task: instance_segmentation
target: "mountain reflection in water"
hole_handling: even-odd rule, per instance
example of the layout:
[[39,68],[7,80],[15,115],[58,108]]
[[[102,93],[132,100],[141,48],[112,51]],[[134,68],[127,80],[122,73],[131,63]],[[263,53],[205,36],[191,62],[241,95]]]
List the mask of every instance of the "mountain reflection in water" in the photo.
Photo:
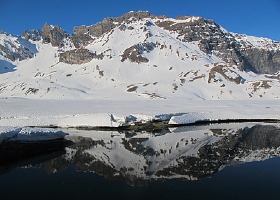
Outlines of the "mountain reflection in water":
[[162,133],[102,131],[94,131],[68,130],[70,135],[66,138],[75,143],[65,148],[65,154],[56,154],[59,156],[48,160],[44,160],[40,163],[24,162],[30,167],[42,168],[46,170],[50,173],[61,171],[69,166],[74,166],[77,171],[90,172],[96,173],[108,179],[119,180],[124,181],[130,185],[143,185],[152,180],[161,180],[178,178],[186,180],[196,180],[211,176],[228,165],[232,165],[247,162],[263,160],[280,155],[280,129],[277,124],[215,124],[206,126],[191,126],[172,128],[168,131]]

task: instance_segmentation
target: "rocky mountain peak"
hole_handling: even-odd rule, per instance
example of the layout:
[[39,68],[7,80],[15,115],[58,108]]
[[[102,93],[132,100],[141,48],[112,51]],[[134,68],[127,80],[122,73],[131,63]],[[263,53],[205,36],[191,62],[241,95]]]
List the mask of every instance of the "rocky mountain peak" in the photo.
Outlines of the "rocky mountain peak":
[[45,43],[50,43],[54,46],[58,47],[59,46],[63,46],[63,39],[68,37],[69,36],[61,27],[57,26],[49,25],[46,23],[43,27],[42,32],[42,36],[44,44]]

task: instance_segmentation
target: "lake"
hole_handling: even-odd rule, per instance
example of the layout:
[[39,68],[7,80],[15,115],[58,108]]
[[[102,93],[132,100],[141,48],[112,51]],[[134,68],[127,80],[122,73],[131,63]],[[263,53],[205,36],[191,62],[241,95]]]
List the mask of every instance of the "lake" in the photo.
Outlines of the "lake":
[[131,131],[107,131],[64,129],[64,131],[69,133],[65,141],[57,141],[48,148],[41,144],[31,147],[34,149],[33,153],[21,153],[25,151],[33,151],[29,148],[21,147],[20,151],[22,156],[15,158],[15,152],[7,151],[5,155],[1,160],[0,171],[0,177],[1,199],[279,199],[280,192],[278,188],[280,184],[280,124],[266,123],[234,123],[230,124],[214,124],[195,126],[185,126],[169,128],[159,131],[149,132],[143,131],[139,132]]

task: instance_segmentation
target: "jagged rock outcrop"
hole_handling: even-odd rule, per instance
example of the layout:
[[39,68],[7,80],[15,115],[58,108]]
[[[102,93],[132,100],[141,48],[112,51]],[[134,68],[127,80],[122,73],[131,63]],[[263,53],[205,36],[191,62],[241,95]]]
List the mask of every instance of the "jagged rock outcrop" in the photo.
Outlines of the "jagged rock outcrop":
[[64,38],[68,37],[68,35],[62,28],[58,26],[54,26],[46,24],[45,24],[42,30],[42,34],[43,42],[46,43],[51,43],[53,47],[54,46],[56,47],[63,46],[63,42],[62,42]]
[[145,63],[149,61],[148,59],[142,56],[143,52],[149,52],[153,50],[156,46],[156,44],[151,42],[150,43],[146,43],[134,45],[131,47],[125,50],[123,54],[120,56],[122,57],[121,61],[123,62],[127,59],[129,59],[131,62],[142,63],[144,62]]
[[243,84],[245,81],[245,79],[235,72],[230,69],[231,68],[223,64],[219,63],[215,63],[213,68],[210,70],[208,79],[208,83],[215,82],[220,82],[220,78],[217,78],[216,76],[217,74],[222,76],[227,80],[236,84]]
[[34,30],[27,30],[23,32],[22,37],[27,40],[38,41],[40,41],[42,38],[42,31],[41,31],[37,29],[32,29]]
[[95,54],[86,49],[74,49],[76,50],[71,50],[60,54],[59,61],[62,62],[70,64],[81,64],[86,63],[91,61],[95,55]]
[[73,44],[74,44],[76,48],[78,48],[82,46],[85,46],[93,41],[93,39],[89,34],[89,28],[86,26],[81,26],[77,27],[74,27],[72,37]]

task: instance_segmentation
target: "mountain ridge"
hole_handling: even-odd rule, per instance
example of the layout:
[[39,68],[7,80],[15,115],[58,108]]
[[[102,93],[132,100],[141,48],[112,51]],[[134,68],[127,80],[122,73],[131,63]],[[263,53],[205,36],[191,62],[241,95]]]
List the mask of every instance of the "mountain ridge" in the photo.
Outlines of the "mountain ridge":
[[[0,33],[0,75],[6,80],[0,84],[0,96],[4,97],[11,96],[33,98],[105,98],[114,98],[122,94],[126,98],[144,97],[156,98],[221,99],[266,98],[279,98],[279,91],[280,43],[266,38],[261,38],[234,33],[230,33],[212,20],[208,20],[201,17],[190,17],[182,16],[175,19],[164,16],[157,16],[142,11],[140,12],[130,12],[115,18],[107,18],[96,24],[89,26],[78,26],[73,28],[73,34],[69,35],[59,26],[45,24],[42,31],[38,30],[25,31],[22,36],[13,36],[6,33]],[[8,75],[12,73],[16,74],[18,78]]]

